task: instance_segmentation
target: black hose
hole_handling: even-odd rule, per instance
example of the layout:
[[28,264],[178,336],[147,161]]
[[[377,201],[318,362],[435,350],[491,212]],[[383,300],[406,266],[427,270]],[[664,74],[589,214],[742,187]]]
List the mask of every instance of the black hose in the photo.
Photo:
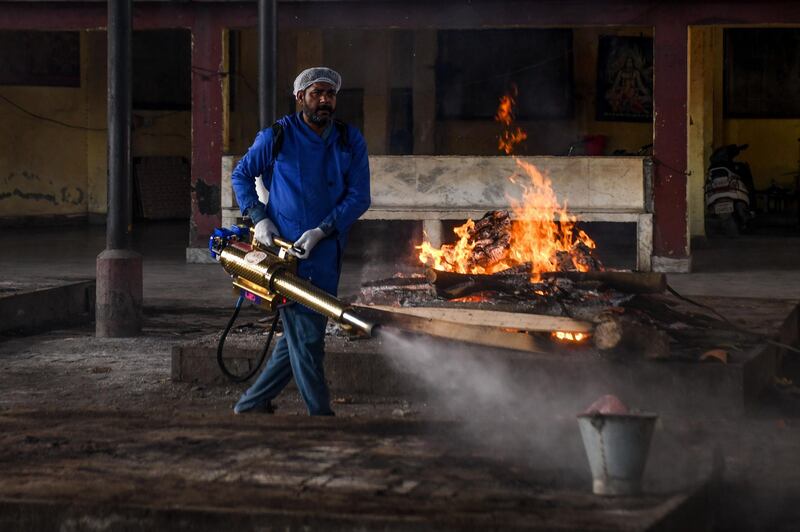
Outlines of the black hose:
[[250,372],[242,376],[238,376],[232,373],[225,365],[223,357],[223,351],[225,342],[228,334],[238,316],[240,310],[244,299],[242,295],[237,300],[233,314],[229,320],[220,338],[217,349],[217,359],[219,367],[225,376],[234,383],[239,383],[247,381],[255,375],[262,365],[266,357],[277,326],[280,315],[276,313],[275,317],[272,322],[265,345],[259,358],[256,364]]

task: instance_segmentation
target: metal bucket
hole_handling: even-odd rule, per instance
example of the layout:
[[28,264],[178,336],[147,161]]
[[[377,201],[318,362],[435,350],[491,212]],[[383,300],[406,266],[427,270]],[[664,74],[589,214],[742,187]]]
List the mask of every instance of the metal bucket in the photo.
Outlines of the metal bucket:
[[641,492],[641,484],[655,422],[659,416],[651,413],[631,414],[599,414],[595,413],[578,415],[578,422],[593,477],[593,490],[594,494],[611,496],[620,495],[633,495]]

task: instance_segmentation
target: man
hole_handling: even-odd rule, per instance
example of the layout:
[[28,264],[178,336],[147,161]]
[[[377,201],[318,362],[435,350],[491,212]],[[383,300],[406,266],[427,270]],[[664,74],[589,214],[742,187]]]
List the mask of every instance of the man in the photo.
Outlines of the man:
[[[302,111],[282,118],[275,125],[259,132],[253,144],[232,173],[232,183],[242,213],[248,215],[255,225],[255,239],[271,246],[276,235],[293,242],[303,252],[293,252],[299,259],[298,274],[326,292],[336,295],[344,248],[349,228],[370,206],[369,168],[365,140],[356,128],[333,120],[337,93],[341,86],[341,76],[330,68],[316,67],[302,71],[294,82],[294,95]],[[271,408],[270,401],[276,397],[293,376],[310,415],[333,415],[323,366],[326,317],[298,304],[280,308],[284,333],[276,345],[266,367],[253,385],[241,397],[234,409],[235,413]],[[259,202],[254,181],[260,174],[269,193],[268,205]]]

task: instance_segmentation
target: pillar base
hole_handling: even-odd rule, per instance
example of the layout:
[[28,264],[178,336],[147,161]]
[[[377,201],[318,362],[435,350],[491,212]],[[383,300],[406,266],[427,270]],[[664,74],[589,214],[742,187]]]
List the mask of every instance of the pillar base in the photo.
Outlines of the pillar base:
[[190,264],[217,264],[217,261],[211,257],[208,247],[200,247],[194,248],[190,247],[186,249],[186,262]]
[[679,258],[664,257],[658,256],[652,256],[652,271],[666,273],[691,273],[691,257]]
[[142,317],[143,284],[142,277],[142,255],[130,250],[105,250],[97,257],[96,302],[96,337],[126,337],[137,336],[141,333]]

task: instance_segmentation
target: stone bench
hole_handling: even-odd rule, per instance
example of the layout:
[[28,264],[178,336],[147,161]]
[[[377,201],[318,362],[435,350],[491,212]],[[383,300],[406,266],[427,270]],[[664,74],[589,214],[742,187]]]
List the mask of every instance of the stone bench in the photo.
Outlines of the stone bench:
[[[510,200],[521,200],[523,189],[508,178],[516,174],[520,183],[529,182],[524,172],[513,157],[493,156],[370,156],[372,207],[361,218],[367,220],[420,220],[427,239],[438,246],[442,241],[442,220],[480,219],[488,210],[509,209]],[[636,224],[636,268],[640,271],[650,271],[652,250],[651,161],[645,157],[524,157],[519,160],[533,165],[550,180],[558,201],[562,206],[566,200],[569,213],[584,222],[623,222]],[[222,213],[224,226],[230,225],[240,216],[230,184],[230,174],[239,157],[223,157]],[[266,201],[266,193],[261,189],[260,193]]]

